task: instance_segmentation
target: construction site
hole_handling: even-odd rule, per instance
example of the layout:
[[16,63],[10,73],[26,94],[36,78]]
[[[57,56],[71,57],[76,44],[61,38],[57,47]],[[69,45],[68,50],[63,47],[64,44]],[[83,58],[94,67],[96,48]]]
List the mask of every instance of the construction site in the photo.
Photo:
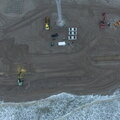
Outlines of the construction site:
[[120,12],[119,8],[112,7],[108,5],[97,2],[89,3],[91,2],[82,2],[82,0],[29,0],[29,4],[27,0],[1,0],[0,11],[0,95],[1,100],[10,101],[25,101],[43,98],[47,97],[51,95],[59,93],[64,92],[72,93],[81,95],[84,94],[111,94],[115,89],[119,87],[120,83],[120,36]]

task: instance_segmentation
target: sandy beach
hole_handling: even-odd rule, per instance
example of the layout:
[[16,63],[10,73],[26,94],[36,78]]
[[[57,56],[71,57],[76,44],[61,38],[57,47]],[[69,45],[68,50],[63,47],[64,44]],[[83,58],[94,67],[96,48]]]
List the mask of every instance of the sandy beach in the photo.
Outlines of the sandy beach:
[[[119,54],[120,48],[120,40],[119,36],[120,31],[120,27],[114,27],[114,22],[120,19],[120,12],[119,8],[112,7],[105,4],[99,4],[96,2],[91,3],[69,2],[62,2],[62,6],[63,18],[65,20],[65,24],[63,27],[59,27],[56,25],[57,15],[56,5],[53,1],[45,0],[46,1],[32,2],[35,4],[20,3],[25,9],[20,8],[16,10],[17,9],[13,7],[7,2],[1,1],[1,4],[3,4],[4,8],[1,8],[0,19],[0,95],[0,99],[5,101],[16,102],[30,101],[45,98],[51,95],[57,94],[62,92],[73,93],[78,95],[95,94],[111,94],[119,87],[120,83],[120,58]],[[23,86],[17,86],[17,69],[19,65],[25,68],[27,72],[25,73]],[[72,42],[68,40],[68,27],[75,27],[78,29],[77,34],[78,39]],[[99,29],[99,22],[101,19],[101,15],[104,11],[106,14],[106,21],[112,23],[104,29]],[[50,17],[51,24],[51,28],[48,32],[44,28],[44,20],[46,16]],[[58,46],[57,43],[61,41],[65,41],[67,45],[63,47]],[[59,37],[54,40],[50,36],[55,33],[58,33]],[[51,42],[54,42],[55,46],[51,46]]]

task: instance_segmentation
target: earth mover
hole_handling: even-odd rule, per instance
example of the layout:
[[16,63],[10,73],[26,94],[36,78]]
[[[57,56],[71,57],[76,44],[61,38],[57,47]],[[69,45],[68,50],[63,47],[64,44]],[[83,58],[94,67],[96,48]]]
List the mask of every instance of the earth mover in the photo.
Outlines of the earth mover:
[[45,30],[50,30],[50,17],[45,17]]
[[118,21],[114,24],[115,27],[120,26],[120,20]]
[[17,85],[19,86],[23,86],[24,80],[24,75],[26,72],[26,70],[22,68],[19,68],[18,71],[18,75],[17,73],[18,78]]

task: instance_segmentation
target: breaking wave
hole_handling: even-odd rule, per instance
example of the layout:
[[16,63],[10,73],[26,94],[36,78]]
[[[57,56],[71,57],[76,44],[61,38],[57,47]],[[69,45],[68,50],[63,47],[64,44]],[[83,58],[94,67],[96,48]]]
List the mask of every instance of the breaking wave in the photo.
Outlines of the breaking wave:
[[118,91],[113,94],[113,95],[108,96],[93,95],[89,95],[79,96],[71,94],[66,93],[62,93],[57,95],[54,95],[45,99],[40,100],[36,101],[21,103],[5,103],[1,101],[0,106],[0,120],[120,120],[120,91]]

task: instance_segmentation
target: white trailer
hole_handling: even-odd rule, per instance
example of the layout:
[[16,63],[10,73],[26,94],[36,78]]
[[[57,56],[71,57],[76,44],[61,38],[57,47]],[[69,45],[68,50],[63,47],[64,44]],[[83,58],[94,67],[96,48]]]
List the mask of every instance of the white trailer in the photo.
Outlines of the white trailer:
[[66,46],[66,42],[64,41],[60,42],[58,42],[58,46]]

